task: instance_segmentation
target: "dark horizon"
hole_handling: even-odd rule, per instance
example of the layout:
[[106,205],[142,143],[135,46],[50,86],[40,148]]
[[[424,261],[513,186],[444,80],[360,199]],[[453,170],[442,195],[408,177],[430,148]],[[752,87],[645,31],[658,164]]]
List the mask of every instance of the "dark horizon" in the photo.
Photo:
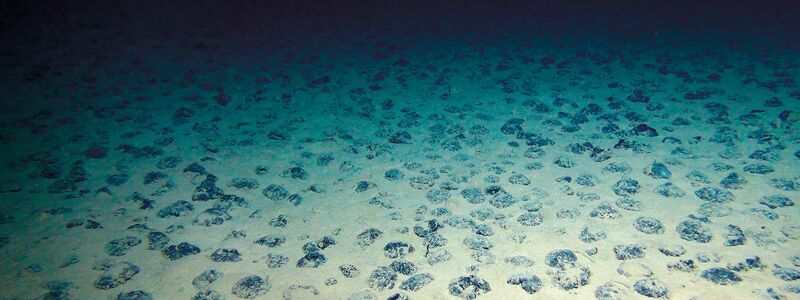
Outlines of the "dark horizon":
[[355,29],[367,30],[369,34],[377,34],[381,31],[402,31],[411,26],[419,30],[438,30],[444,33],[468,35],[468,30],[509,30],[509,34],[521,34],[552,30],[551,34],[569,34],[583,31],[607,36],[631,34],[647,36],[657,32],[671,32],[689,37],[716,34],[729,39],[763,38],[783,41],[782,47],[796,50],[800,22],[795,16],[800,10],[800,4],[795,1],[697,1],[515,1],[389,1],[385,2],[353,1],[236,1],[232,3],[212,0],[188,1],[4,1],[0,10],[3,22],[0,33],[6,38],[21,38],[25,41],[59,40],[57,34],[69,29],[104,30],[114,32],[116,38],[129,39],[164,36],[194,38],[204,38],[200,33],[218,38],[257,37],[261,35],[293,35],[298,38]]

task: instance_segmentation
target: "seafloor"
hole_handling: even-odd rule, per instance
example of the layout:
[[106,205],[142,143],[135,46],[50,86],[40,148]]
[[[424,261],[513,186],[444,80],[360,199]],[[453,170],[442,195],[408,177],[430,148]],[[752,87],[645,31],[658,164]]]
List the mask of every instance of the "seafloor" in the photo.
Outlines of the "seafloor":
[[502,33],[490,26],[458,31],[419,25],[325,29],[299,38],[286,34],[254,38],[209,32],[182,39],[166,33],[133,39],[99,25],[67,21],[51,29],[57,37],[43,41],[14,40],[0,58],[3,67],[0,198],[0,299],[523,299],[632,299],[649,297],[679,299],[800,299],[800,213],[794,202],[800,194],[800,93],[797,52],[775,44],[644,30],[606,35],[576,34],[567,26],[540,27],[530,34]]

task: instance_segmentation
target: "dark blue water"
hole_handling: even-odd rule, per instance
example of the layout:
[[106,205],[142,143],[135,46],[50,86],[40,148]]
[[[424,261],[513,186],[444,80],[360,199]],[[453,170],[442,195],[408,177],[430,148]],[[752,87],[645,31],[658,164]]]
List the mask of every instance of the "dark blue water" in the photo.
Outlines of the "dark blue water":
[[0,299],[591,299],[800,299],[800,213],[795,203],[800,193],[800,93],[798,4],[793,2],[514,2],[368,2],[79,1],[10,1],[0,4],[0,205]]

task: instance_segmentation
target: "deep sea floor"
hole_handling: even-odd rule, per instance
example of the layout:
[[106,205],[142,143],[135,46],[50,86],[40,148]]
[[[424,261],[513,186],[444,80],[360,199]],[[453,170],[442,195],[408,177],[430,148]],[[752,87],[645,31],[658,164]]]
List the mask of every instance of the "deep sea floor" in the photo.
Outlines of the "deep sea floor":
[[199,39],[152,38],[130,42],[111,39],[101,28],[62,37],[81,46],[71,49],[57,43],[31,50],[36,60],[23,60],[19,51],[2,55],[4,111],[0,126],[0,251],[0,299],[523,299],[635,299],[639,298],[704,299],[800,299],[800,191],[800,72],[796,55],[765,51],[745,44],[679,43],[668,32],[620,44],[601,39],[538,39],[482,33],[471,39],[423,29],[381,31],[377,34],[321,34],[308,42],[276,37],[268,42],[210,35]]

